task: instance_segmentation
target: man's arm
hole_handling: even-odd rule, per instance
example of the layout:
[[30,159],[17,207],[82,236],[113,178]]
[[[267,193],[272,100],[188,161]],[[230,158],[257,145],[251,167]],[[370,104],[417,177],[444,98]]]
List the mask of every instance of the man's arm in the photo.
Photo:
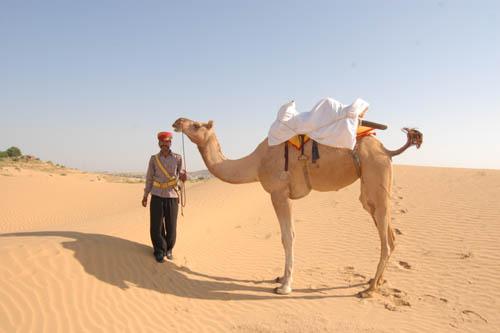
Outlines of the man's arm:
[[182,157],[179,157],[178,162],[177,168],[179,175],[179,179],[184,182],[187,180],[187,174],[185,169],[183,168]]
[[142,204],[145,208],[147,204],[147,199],[149,194],[151,191],[153,183],[154,167],[154,163],[153,158],[150,158],[149,164],[148,165],[148,169],[146,175],[146,180],[145,184],[144,193],[142,201]]

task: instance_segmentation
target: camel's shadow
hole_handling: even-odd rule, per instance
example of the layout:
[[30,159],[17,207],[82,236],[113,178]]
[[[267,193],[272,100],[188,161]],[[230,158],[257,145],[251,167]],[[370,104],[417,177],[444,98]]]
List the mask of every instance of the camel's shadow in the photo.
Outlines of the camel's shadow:
[[[182,297],[217,300],[252,300],[297,298],[302,299],[317,299],[337,297],[353,297],[357,294],[347,295],[304,295],[296,296],[292,295],[284,296],[273,294],[273,280],[244,280],[227,277],[221,277],[195,272],[186,267],[180,266],[168,261],[159,265],[153,258],[151,248],[143,244],[108,235],[77,232],[71,231],[42,231],[40,232],[26,232],[1,234],[0,237],[59,237],[73,239],[60,243],[64,248],[70,250],[87,273],[102,281],[125,290],[133,286]],[[294,289],[298,293],[323,293],[329,290],[354,288],[364,284],[313,289]],[[265,287],[258,285],[266,283]]]

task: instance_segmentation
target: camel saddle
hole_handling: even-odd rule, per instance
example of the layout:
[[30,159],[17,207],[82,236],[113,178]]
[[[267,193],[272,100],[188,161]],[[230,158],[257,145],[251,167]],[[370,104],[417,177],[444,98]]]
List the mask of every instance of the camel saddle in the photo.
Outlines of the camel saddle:
[[[356,134],[356,139],[366,136],[371,135],[375,135],[375,129],[379,129],[383,130],[388,129],[386,125],[364,120],[360,120],[360,124],[358,126]],[[289,139],[288,142],[290,144],[298,150],[301,150],[303,145],[308,142],[311,138],[307,135],[303,135],[297,135]],[[301,136],[303,136],[302,140]]]
[[[288,146],[289,144],[302,152],[298,159],[301,160],[307,160],[308,158],[304,153],[304,147],[307,142],[312,139],[307,135],[302,134],[294,136],[285,142],[285,171],[288,171]],[[356,141],[363,137],[372,135],[376,135],[375,129],[379,129],[383,130],[387,129],[388,126],[381,124],[361,119],[360,118],[356,133]],[[320,158],[319,154],[318,143],[313,140],[312,147],[312,163],[316,163],[316,161]]]
[[358,98],[351,105],[345,105],[331,98],[324,98],[317,103],[310,112],[298,112],[293,101],[285,104],[280,109],[276,119],[271,126],[268,133],[268,144],[271,146],[278,145],[287,141],[298,135],[304,134],[323,145],[340,148],[346,148],[353,149],[356,142],[356,130],[359,124],[359,120],[362,119],[368,110],[369,104],[363,100]]

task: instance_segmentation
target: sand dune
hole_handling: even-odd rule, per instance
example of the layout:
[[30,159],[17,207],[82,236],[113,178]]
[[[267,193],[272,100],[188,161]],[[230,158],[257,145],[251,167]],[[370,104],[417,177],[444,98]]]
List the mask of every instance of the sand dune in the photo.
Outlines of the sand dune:
[[173,261],[159,264],[153,260],[149,237],[148,211],[140,206],[143,184],[108,183],[96,175],[74,172],[63,175],[33,170],[4,169],[0,176],[0,332],[80,332],[89,331],[118,332],[160,331],[199,332],[314,332],[318,331],[361,332],[498,332],[500,325],[500,285],[497,280],[500,273],[500,205],[500,171],[395,166],[392,218],[397,234],[397,248],[390,261],[385,277],[388,281],[373,299],[360,299],[355,297],[375,271],[379,253],[379,241],[375,226],[358,201],[359,182],[338,192],[317,193],[294,202],[296,229],[294,292],[288,296],[273,295],[274,278],[282,272],[284,259],[278,224],[268,197],[259,184],[229,185],[216,179],[189,185],[185,217],[179,217],[179,233]]

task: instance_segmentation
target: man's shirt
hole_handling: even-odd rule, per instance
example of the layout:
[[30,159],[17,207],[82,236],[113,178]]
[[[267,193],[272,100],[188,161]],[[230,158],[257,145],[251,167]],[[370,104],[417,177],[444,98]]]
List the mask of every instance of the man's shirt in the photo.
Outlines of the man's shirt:
[[[150,193],[163,198],[176,198],[179,197],[173,187],[164,189],[153,186],[153,182],[156,181],[161,183],[165,183],[169,180],[167,177],[157,165],[156,159],[156,155],[152,155],[149,161],[146,177],[146,183],[144,191],[144,195],[146,196]],[[186,171],[182,167],[182,159],[181,155],[170,152],[165,158],[160,152],[159,157],[160,162],[171,177],[177,177]]]

